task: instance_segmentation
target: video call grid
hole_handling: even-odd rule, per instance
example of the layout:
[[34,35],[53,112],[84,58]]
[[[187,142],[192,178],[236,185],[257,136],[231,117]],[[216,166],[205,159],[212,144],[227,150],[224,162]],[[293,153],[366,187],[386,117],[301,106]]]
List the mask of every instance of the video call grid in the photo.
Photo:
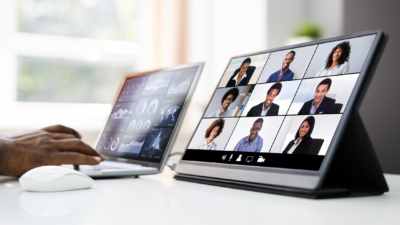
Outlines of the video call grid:
[[[138,159],[152,161],[160,161],[165,151],[165,147],[168,145],[171,133],[175,127],[175,123],[172,125],[161,125],[163,124],[154,125],[154,121],[160,114],[162,104],[168,100],[181,102],[180,108],[174,116],[175,122],[179,119],[182,107],[195,76],[195,73],[187,75],[188,72],[197,72],[197,67],[183,68],[186,74],[182,75],[182,73],[176,74],[183,69],[179,69],[167,72],[173,73],[169,80],[168,86],[165,87],[166,91],[162,94],[151,95],[151,94],[142,95],[144,88],[143,86],[135,99],[135,100],[121,98],[126,84],[126,81],[118,97],[115,105],[120,104],[133,103],[137,104],[132,111],[134,112],[138,106],[137,103],[144,98],[156,98],[160,97],[158,108],[154,114],[150,127],[147,132],[129,132],[127,131],[129,124],[135,115],[133,112],[124,128],[124,132],[113,132],[104,130],[102,136],[106,134],[112,137],[120,137],[119,145],[115,151],[111,152],[102,150],[107,155],[114,157],[116,156],[121,157],[127,156],[131,159]],[[168,141],[163,143],[164,149],[160,152],[153,151],[145,154],[143,152],[144,148],[147,143],[150,133],[159,131],[166,134]],[[135,136],[142,135],[146,136],[138,154],[120,153],[121,143],[124,138]],[[185,83],[189,82],[186,91],[182,91],[182,85],[177,87],[173,91],[169,92],[173,79],[179,76],[189,76],[190,81],[186,80]],[[127,78],[130,80],[140,78],[146,83],[149,77],[162,75],[164,72],[154,74],[150,74],[142,77],[137,77]],[[158,156],[157,160],[153,158],[156,153]],[[107,123],[110,123],[111,115]],[[177,91],[181,91],[178,94]]]
[[[308,63],[307,68],[302,76],[301,81],[301,82],[298,86],[296,91],[292,98],[290,103],[289,108],[290,109],[293,103],[293,102],[297,95],[300,88],[305,80],[319,79],[315,77],[310,77],[308,78],[304,77],[319,47],[324,44],[319,44],[315,49]],[[235,123],[235,124],[234,128],[233,128],[229,138],[224,147],[224,151],[226,148],[229,142],[232,137],[233,132],[235,132],[237,124],[238,124],[241,119],[247,117],[246,115],[243,115],[244,110],[240,115],[233,117],[222,116],[220,117],[206,117],[206,112],[203,116],[203,120],[206,119],[228,118],[239,118]],[[341,74],[335,75],[337,74],[331,74],[323,76],[324,77],[335,77],[342,76],[359,74],[359,73],[362,69],[362,67],[356,72],[349,72],[345,74]],[[271,53],[266,53],[264,54],[269,54],[268,59],[266,60],[264,65],[262,71],[264,71],[269,59],[271,58],[271,55],[275,52],[269,52]],[[289,109],[284,115],[285,119],[283,120],[285,120],[287,116],[299,116],[294,113],[289,113]],[[259,82],[262,73],[258,74],[258,75],[256,84],[249,84],[249,86],[252,85],[256,86],[260,84]],[[344,111],[341,111],[333,113],[327,115],[333,115],[338,114],[340,115],[344,113]],[[282,128],[280,127],[275,136],[273,143],[274,143],[281,129]],[[248,99],[243,108],[243,110],[247,107],[249,103],[249,99]],[[354,89],[354,87],[356,82],[355,82],[350,92],[350,97]],[[214,93],[213,97],[214,97],[216,92],[220,89],[224,89],[224,87],[219,87]],[[270,116],[261,116],[260,114],[259,118],[266,117],[272,117]],[[250,97],[250,100],[253,96],[253,92]],[[210,100],[209,106],[208,104],[207,108],[210,106],[211,102]],[[337,126],[336,127],[336,128],[333,134],[336,132]],[[371,48],[367,51],[369,55],[369,52]],[[196,131],[197,132],[198,131],[198,127],[197,126]],[[281,82],[287,82],[285,81],[278,81]],[[226,70],[228,69],[229,65],[228,63],[228,66]],[[282,126],[283,122],[282,120],[281,126]],[[273,144],[272,144],[270,148],[272,148]],[[363,62],[362,66],[365,64]],[[224,79],[221,79],[221,83],[222,81]],[[193,136],[192,138],[191,142],[192,140],[193,142]],[[357,79],[358,81],[358,77],[357,75]],[[233,58],[231,61],[234,60]],[[188,148],[186,149],[189,149],[189,145]],[[289,82],[291,81],[286,81]]]
[[[230,141],[232,137],[232,134],[236,131],[236,127],[239,122],[242,118],[248,118],[248,116],[242,114],[238,116],[234,117],[205,117],[206,114],[204,114],[202,119],[209,119],[228,118],[226,119],[235,118],[239,118],[235,123],[235,124],[234,128],[230,131],[230,136],[224,147],[224,151],[233,151],[233,149],[227,149],[227,146]],[[279,128],[276,133],[274,137],[271,145],[268,152],[269,154],[271,150],[275,142],[275,141],[281,130],[282,125],[287,116],[291,116],[296,117],[301,116],[303,115],[295,114],[290,114],[288,109],[288,111],[284,114],[286,115],[264,116],[257,116],[258,118],[273,117],[282,117],[284,118],[281,123]],[[295,93],[291,99],[290,105],[289,106],[289,110],[291,107],[293,102],[296,97],[297,93],[300,88],[302,84],[304,79],[302,79],[297,87]],[[342,112],[338,112],[340,113],[320,114],[316,114],[312,116],[317,117],[327,115],[340,115],[344,113]],[[353,74],[349,74],[335,75],[335,77],[345,76],[352,75],[356,75],[360,73],[351,73]],[[255,84],[247,85],[248,86],[259,86],[264,84],[266,83],[257,83],[259,84]],[[249,101],[247,101],[243,107],[243,111],[244,111],[249,103]],[[320,78],[308,78],[308,80],[317,79],[322,79]],[[230,89],[228,88],[219,88],[216,90],[220,89],[221,90],[226,89]],[[286,82],[293,82],[291,81],[283,81],[279,83]],[[278,83],[279,82],[274,82],[270,84]],[[250,98],[254,95],[251,93]]]

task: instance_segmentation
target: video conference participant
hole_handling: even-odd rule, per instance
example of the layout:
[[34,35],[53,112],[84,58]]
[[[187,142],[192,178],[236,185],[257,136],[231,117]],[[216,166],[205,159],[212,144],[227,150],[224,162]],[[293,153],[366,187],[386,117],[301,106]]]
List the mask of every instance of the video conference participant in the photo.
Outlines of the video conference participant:
[[258,134],[259,132],[262,128],[263,123],[263,119],[259,117],[253,124],[250,130],[250,134],[247,136],[241,139],[236,145],[233,151],[250,152],[260,152],[263,146],[263,140]]
[[231,77],[227,83],[226,87],[231,87],[247,85],[249,82],[256,68],[255,66],[250,66],[251,62],[251,58],[246,58],[238,69],[236,69],[234,73]]
[[266,96],[266,100],[263,102],[251,108],[247,114],[247,116],[273,116],[278,115],[279,109],[279,105],[273,103],[273,101],[280,92],[282,87],[282,84],[278,82],[278,83],[273,84],[268,91]]
[[334,75],[347,74],[349,70],[349,58],[351,50],[351,48],[350,43],[347,41],[340,43],[333,48],[326,61],[326,65],[322,68],[318,72],[315,77],[327,76]]
[[304,103],[298,114],[298,115],[319,114],[325,114],[334,113],[335,105],[336,100],[325,96],[329,91],[332,83],[332,81],[330,78],[326,78],[319,83],[315,91],[314,98]]
[[282,153],[283,154],[309,154],[311,153],[313,138],[312,140],[311,134],[313,130],[315,123],[315,118],[312,116],[308,116],[301,124],[301,125],[296,133],[295,138],[295,139],[289,142],[287,146]]
[[230,110],[228,109],[231,103],[235,101],[239,94],[239,89],[237,88],[232,88],[225,93],[221,100],[221,102],[222,108],[210,114],[209,117],[231,117],[233,113],[233,110]]
[[294,74],[289,68],[290,65],[293,61],[296,53],[294,52],[296,51],[290,51],[286,56],[283,61],[282,64],[282,68],[276,72],[270,75],[266,82],[267,83],[271,82],[284,81],[289,81],[293,79],[294,75]]
[[205,137],[206,139],[204,143],[198,146],[198,149],[209,150],[216,150],[217,145],[214,141],[221,133],[224,127],[225,121],[224,119],[220,118],[211,123],[209,127],[207,129],[205,133]]

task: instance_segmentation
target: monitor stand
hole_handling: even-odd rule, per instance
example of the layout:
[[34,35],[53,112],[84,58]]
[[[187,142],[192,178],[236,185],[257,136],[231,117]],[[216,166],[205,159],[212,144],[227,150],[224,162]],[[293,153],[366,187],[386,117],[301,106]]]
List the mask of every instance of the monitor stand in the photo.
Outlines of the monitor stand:
[[363,123],[358,112],[354,112],[351,117],[338,146],[325,176],[321,177],[323,183],[321,188],[316,190],[310,190],[287,187],[245,182],[207,177],[203,177],[184,174],[178,174],[173,178],[180,180],[232,188],[292,196],[316,199],[346,197],[381,195],[389,190],[381,168]]

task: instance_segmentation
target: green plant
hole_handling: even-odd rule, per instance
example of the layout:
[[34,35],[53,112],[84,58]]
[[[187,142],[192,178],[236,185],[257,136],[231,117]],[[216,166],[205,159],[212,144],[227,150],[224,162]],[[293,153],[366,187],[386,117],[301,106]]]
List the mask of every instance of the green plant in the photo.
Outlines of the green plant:
[[321,28],[315,23],[311,21],[305,20],[307,21],[303,21],[302,23],[295,32],[294,35],[295,36],[307,36],[315,39],[319,39],[321,36]]

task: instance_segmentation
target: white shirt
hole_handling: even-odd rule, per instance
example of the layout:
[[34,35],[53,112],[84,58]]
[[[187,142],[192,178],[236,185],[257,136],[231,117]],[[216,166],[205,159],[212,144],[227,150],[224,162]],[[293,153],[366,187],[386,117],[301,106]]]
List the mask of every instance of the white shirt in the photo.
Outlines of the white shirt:
[[342,64],[343,65],[333,67],[333,68],[331,71],[328,67],[328,69],[325,69],[325,66],[319,70],[319,71],[315,77],[320,77],[334,75],[347,74],[349,70],[349,64],[350,63],[346,62]]
[[207,145],[208,138],[207,138],[204,143],[198,146],[198,149],[209,150],[216,150],[217,145],[214,141],[214,140],[212,141]]
[[222,114],[220,109],[210,114],[208,117],[229,117],[233,116],[233,110],[230,110],[228,109],[223,113]]
[[298,139],[297,138],[294,142],[294,143],[287,153],[288,154],[292,154],[300,143],[301,143],[302,139],[300,139],[300,140],[297,145],[296,143]]
[[240,70],[235,77],[232,79],[235,80],[235,86],[237,86],[241,81],[242,80],[246,77],[247,77],[246,71],[245,73],[244,73],[240,81],[238,82],[237,83],[237,79],[240,73]]
[[263,110],[262,108],[261,116],[266,116],[266,115],[268,112],[272,104],[271,102],[271,105],[266,109],[264,109],[264,105],[265,106],[263,103]]

